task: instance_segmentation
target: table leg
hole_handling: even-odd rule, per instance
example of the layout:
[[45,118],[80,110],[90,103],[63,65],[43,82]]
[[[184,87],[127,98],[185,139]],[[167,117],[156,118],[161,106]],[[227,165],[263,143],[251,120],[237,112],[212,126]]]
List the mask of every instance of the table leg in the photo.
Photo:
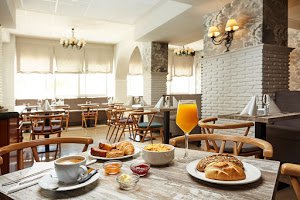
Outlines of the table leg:
[[255,138],[257,138],[261,139],[266,140],[266,123],[255,122]]
[[165,111],[164,114],[164,141],[162,141],[166,144],[169,144],[170,136],[170,111]]

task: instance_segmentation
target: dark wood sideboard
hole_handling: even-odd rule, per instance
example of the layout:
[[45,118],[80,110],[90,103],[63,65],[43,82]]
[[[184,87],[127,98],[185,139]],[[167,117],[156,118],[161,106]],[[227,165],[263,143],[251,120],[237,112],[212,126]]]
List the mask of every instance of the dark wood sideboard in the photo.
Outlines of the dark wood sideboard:
[[[18,132],[19,122],[19,113],[17,112],[0,112],[0,147],[1,147],[14,143],[20,142],[20,140]],[[3,164],[1,167],[1,174],[4,174],[9,172],[10,166],[10,155],[8,154],[3,156]]]

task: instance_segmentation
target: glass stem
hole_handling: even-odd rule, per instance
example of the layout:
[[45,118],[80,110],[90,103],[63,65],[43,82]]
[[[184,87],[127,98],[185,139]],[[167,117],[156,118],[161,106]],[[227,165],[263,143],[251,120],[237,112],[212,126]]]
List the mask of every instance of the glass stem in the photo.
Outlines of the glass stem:
[[185,133],[185,151],[184,158],[187,158],[188,156],[188,137],[189,133]]

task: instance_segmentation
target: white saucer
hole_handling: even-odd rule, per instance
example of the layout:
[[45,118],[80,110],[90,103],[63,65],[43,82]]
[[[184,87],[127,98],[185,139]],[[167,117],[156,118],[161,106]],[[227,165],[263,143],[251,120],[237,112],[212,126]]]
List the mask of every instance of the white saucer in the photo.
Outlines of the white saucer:
[[[65,191],[77,189],[88,185],[98,180],[100,176],[100,173],[98,172],[87,181],[83,183],[79,184],[78,183],[70,184],[65,184],[61,182],[59,182],[54,171],[52,171],[44,176],[39,182],[39,186],[44,189],[46,190],[57,191]],[[55,176],[50,175],[52,174],[55,174]]]

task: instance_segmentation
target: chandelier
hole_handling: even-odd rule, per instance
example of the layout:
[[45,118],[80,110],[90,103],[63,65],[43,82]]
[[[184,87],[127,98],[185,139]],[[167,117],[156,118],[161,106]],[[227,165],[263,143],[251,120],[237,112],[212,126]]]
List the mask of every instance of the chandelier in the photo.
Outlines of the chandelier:
[[174,54],[178,55],[179,56],[193,56],[195,55],[195,51],[191,48],[188,47],[186,48],[183,46],[181,49],[177,48],[178,49],[174,49]]
[[79,39],[79,40],[75,38],[74,33],[74,28],[72,28],[72,37],[70,38],[63,38],[60,40],[60,44],[65,48],[72,47],[72,48],[76,47],[79,50],[86,45],[86,41],[83,39]]

